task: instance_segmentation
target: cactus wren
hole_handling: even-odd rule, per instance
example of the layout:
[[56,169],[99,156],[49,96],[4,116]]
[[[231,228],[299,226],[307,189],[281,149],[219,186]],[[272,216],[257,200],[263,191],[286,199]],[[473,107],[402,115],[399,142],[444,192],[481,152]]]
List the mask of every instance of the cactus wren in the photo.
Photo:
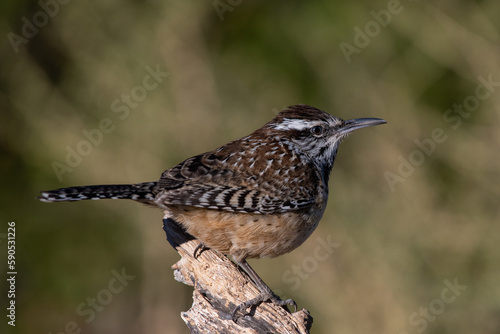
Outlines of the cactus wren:
[[102,185],[73,187],[41,192],[39,199],[44,202],[73,201],[92,199],[128,199],[156,206],[164,210],[166,216],[178,222],[190,234],[199,240],[203,246],[231,256],[238,265],[249,275],[259,288],[260,295],[236,307],[232,314],[233,320],[238,311],[244,311],[249,307],[268,300],[280,305],[296,305],[292,299],[281,301],[246,262],[246,258],[274,257],[290,252],[303,243],[313,232],[325,211],[328,195],[328,182],[340,142],[351,132],[358,129],[385,123],[387,121],[376,118],[363,118],[344,121],[313,107],[305,105],[294,105],[281,112],[272,120],[248,136],[238,139],[216,149],[190,158],[163,172],[159,181],[121,185]]

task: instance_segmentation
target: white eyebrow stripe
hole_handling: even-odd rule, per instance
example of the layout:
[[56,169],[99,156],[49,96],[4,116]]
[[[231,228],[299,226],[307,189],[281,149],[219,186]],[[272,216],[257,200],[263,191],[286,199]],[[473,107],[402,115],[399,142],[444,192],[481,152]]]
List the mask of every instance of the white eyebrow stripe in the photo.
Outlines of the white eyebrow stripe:
[[284,119],[281,123],[274,126],[275,129],[280,130],[297,130],[299,131],[307,129],[316,124],[318,124],[322,122],[313,121],[309,121],[297,119]]

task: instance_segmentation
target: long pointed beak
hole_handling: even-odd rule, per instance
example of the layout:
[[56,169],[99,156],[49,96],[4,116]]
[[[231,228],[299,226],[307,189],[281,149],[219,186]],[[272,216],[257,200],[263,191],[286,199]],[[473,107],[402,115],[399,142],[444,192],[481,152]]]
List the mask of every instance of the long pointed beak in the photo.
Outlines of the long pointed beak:
[[337,132],[344,135],[356,130],[359,129],[363,128],[387,123],[385,120],[377,118],[360,118],[356,119],[353,119],[344,121],[344,125]]

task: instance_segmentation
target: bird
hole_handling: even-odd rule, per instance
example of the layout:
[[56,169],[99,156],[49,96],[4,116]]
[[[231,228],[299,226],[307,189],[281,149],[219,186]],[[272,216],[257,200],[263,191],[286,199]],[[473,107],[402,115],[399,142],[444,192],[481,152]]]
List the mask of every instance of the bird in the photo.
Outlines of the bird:
[[259,291],[257,296],[235,307],[231,315],[233,320],[237,321],[237,314],[266,301],[283,306],[296,304],[292,299],[282,300],[270,289],[248,263],[247,258],[273,258],[290,252],[302,244],[315,230],[325,211],[329,193],[328,182],[340,144],[352,131],[388,122],[379,118],[360,118],[345,120],[308,105],[301,104],[287,107],[266,124],[249,135],[233,141],[211,151],[191,157],[164,171],[158,181],[131,184],[78,186],[40,192],[38,199],[44,202],[74,201],[104,199],[128,199],[157,207],[163,210],[166,217],[172,219],[200,242],[200,246],[228,255],[246,272],[255,283]]

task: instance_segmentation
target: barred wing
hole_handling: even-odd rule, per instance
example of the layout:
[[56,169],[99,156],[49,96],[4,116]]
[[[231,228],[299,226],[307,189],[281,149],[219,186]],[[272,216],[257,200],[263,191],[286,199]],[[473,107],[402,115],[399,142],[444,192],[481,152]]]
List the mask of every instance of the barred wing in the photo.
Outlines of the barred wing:
[[[268,158],[265,163],[248,163],[237,157],[244,155],[239,153],[225,154],[221,148],[219,151],[210,152],[190,158],[174,167],[164,172],[159,182],[159,186],[162,191],[156,197],[155,202],[160,205],[181,205],[235,212],[256,213],[265,214],[280,213],[305,208],[312,205],[318,180],[311,167],[299,163],[289,170],[285,170],[280,166],[272,166],[278,162]],[[287,174],[285,178],[280,177],[280,173]]]

